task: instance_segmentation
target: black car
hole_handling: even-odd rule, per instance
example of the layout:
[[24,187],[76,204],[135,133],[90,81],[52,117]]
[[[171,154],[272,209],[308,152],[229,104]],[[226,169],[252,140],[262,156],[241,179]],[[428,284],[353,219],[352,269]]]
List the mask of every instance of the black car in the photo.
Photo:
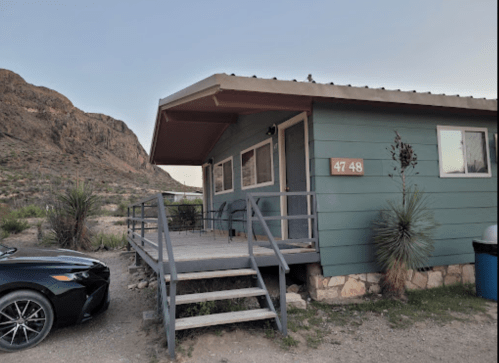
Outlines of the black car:
[[60,327],[89,320],[96,314],[107,309],[109,305],[109,294],[110,272],[108,267],[102,262],[75,251],[60,249],[17,249],[0,245],[0,350],[7,351],[16,351],[34,346],[42,341],[54,326]]

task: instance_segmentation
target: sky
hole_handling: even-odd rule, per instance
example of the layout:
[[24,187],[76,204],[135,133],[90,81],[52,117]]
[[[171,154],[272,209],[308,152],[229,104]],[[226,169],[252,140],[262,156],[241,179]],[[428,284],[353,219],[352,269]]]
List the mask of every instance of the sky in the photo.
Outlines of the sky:
[[[102,113],[124,121],[137,135],[142,146],[149,153],[157,108],[159,100],[215,73],[220,73],[304,81],[310,73],[316,82],[376,87],[497,99],[497,0],[425,0],[275,1],[269,0],[235,1],[104,0],[94,1],[0,1],[0,67],[16,72],[29,83],[54,89],[69,98],[74,105],[84,111]],[[170,167],[165,168],[176,179],[188,185],[202,186],[201,167]]]

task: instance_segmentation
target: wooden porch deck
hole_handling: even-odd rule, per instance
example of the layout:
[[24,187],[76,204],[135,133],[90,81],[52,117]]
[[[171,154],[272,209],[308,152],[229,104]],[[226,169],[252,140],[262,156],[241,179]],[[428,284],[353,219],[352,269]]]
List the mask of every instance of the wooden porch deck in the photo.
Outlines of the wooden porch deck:
[[[213,260],[243,258],[248,258],[249,256],[247,239],[239,236],[233,237],[229,243],[227,235],[211,232],[187,231],[175,232],[171,231],[170,236],[172,243],[174,259],[176,263],[204,260]],[[316,253],[315,249],[310,246],[306,243],[288,243],[281,245],[280,249],[284,256],[299,254],[305,254]],[[268,241],[260,239],[254,242],[253,249],[255,257],[274,256],[275,254]],[[158,251],[145,243],[145,246],[140,246],[149,257],[158,263]],[[147,233],[145,238],[157,244],[158,240],[157,233]],[[166,247],[163,248],[163,261],[168,264],[168,256],[166,251]],[[140,240],[136,239],[135,242],[140,245]]]

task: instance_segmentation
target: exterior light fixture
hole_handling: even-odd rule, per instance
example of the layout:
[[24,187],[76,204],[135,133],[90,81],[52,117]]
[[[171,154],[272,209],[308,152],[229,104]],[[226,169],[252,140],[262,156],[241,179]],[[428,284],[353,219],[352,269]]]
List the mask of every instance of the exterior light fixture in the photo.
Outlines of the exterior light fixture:
[[269,127],[267,133],[266,131],[266,135],[270,136],[275,135],[276,131],[276,124],[273,124],[273,125]]

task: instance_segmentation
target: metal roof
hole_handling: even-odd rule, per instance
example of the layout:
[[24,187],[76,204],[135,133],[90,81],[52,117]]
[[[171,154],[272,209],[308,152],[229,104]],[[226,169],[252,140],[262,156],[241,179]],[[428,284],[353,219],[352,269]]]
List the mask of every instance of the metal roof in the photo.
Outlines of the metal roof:
[[384,88],[354,87],[350,85],[321,84],[314,81],[304,82],[277,80],[276,78],[268,79],[221,74],[215,74],[159,101],[155,129],[151,146],[150,159],[152,163],[167,165],[201,165],[224,131],[242,115],[274,110],[312,113],[312,102],[343,103],[381,107],[395,107],[417,109],[430,109],[447,112],[488,115],[497,115],[497,100],[484,99],[417,92],[415,91],[388,90]]
[[388,90],[384,88],[355,87],[351,85],[336,85],[332,82],[324,84],[313,82],[303,82],[279,80],[275,77],[271,79],[259,78],[255,76],[251,77],[243,77],[223,73],[213,75],[182,90],[160,100],[159,107],[163,109],[171,108],[183,101],[187,102],[191,99],[217,93],[224,90],[270,93],[286,95],[305,96],[324,98],[349,99],[382,102],[392,102],[404,104],[411,104],[481,110],[497,111],[497,99],[493,100],[484,98],[462,97],[458,95],[432,94],[431,92],[403,91],[399,89],[395,90]]

